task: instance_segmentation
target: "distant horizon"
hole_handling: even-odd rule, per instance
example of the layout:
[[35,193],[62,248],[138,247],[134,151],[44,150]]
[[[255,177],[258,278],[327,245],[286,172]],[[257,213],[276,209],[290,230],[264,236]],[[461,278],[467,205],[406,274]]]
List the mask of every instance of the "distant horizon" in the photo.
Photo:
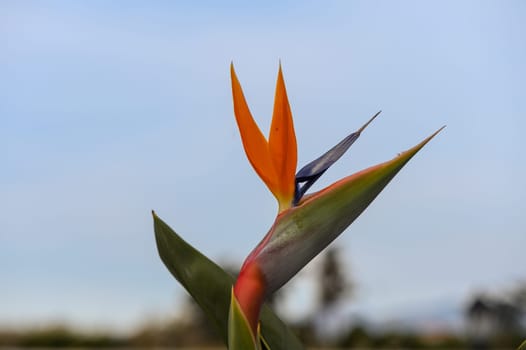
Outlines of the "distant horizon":
[[[374,328],[388,328],[396,324],[417,331],[427,331],[430,324],[433,329],[440,328],[446,329],[455,333],[464,333],[466,322],[465,308],[479,296],[483,296],[505,300],[506,293],[524,284],[525,280],[513,282],[503,288],[492,288],[478,289],[458,299],[445,297],[439,297],[433,300],[424,300],[410,301],[406,304],[393,308],[385,308],[384,306],[360,305],[360,287],[357,281],[352,282],[356,284],[358,296],[353,297],[342,303],[340,310],[333,316],[339,320],[339,327],[346,324],[364,323]],[[150,323],[164,323],[184,316],[178,311],[186,301],[173,299],[177,304],[171,309],[156,313],[146,314],[124,326],[116,326],[95,320],[80,322],[67,318],[24,320],[15,323],[11,320],[6,321],[0,318],[0,331],[5,330],[15,331],[61,327],[81,332],[94,333],[105,333],[119,335],[130,335]],[[305,310],[301,310],[301,304],[307,302],[311,305],[316,304],[312,298],[315,279],[313,270],[320,261],[315,260],[301,275],[285,286],[285,300],[279,303],[279,314],[285,321],[294,323],[299,322],[306,317]],[[297,287],[309,289],[306,294],[297,291]],[[287,299],[299,298],[308,299],[295,302]],[[190,297],[186,295],[185,300]]]

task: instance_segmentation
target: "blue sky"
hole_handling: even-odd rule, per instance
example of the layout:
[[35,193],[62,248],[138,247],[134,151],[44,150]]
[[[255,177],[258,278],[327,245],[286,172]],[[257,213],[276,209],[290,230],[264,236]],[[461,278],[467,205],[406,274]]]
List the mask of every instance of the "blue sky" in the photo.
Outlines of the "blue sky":
[[[0,119],[0,153],[3,165],[0,175],[0,324],[15,325],[49,321],[65,321],[84,326],[132,327],[146,318],[174,313],[184,293],[157,258],[150,213],[151,208],[192,244],[215,260],[239,263],[271,226],[277,205],[244,156],[233,115],[228,67],[232,59],[254,115],[265,132],[269,125],[278,61],[282,63],[297,132],[300,166],[321,154],[377,111],[384,111],[345,157],[329,171],[315,188],[319,189],[348,174],[390,158],[446,123],[447,127],[398,176],[359,219],[337,241],[358,285],[357,295],[348,308],[379,318],[443,300],[460,303],[475,291],[504,289],[526,278],[526,265],[520,262],[526,246],[525,205],[526,53],[526,4],[521,1],[351,1],[250,3],[240,2],[69,2],[30,2],[5,1],[0,4]],[[302,299],[312,297],[311,293],[299,290]]]

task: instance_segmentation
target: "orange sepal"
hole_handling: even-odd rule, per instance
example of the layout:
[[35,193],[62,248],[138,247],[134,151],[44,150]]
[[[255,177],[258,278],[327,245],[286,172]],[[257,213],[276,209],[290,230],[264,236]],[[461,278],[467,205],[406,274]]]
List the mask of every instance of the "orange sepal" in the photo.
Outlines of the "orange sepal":
[[252,116],[246,101],[240,84],[235,73],[233,64],[231,64],[231,72],[234,112],[245,152],[251,164],[257,173],[277,199],[279,203],[279,212],[290,208],[294,196],[295,176],[297,158],[296,141],[291,112],[280,66],[276,89],[274,109],[270,134],[268,143]]
[[269,147],[272,160],[277,174],[278,189],[278,200],[280,204],[280,211],[290,207],[294,196],[295,186],[295,176],[297,161],[297,148],[296,139],[292,116],[282,73],[281,65],[280,64],[277,80],[272,121],[269,139]]
[[240,84],[235,73],[233,64],[231,64],[231,69],[232,91],[233,96],[234,112],[245,152],[251,164],[257,173],[273,193],[277,187],[276,180],[276,176],[271,157],[267,140],[263,135],[252,116],[246,101]]

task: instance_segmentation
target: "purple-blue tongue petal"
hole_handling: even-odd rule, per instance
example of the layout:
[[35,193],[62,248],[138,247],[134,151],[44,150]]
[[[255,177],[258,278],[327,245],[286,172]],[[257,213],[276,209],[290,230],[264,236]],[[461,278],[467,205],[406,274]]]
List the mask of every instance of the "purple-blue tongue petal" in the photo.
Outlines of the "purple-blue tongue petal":
[[[379,111],[366,123],[358,130],[352,133],[346,137],[335,146],[318,158],[308,164],[298,171],[295,177],[295,187],[294,205],[298,204],[300,200],[306,192],[322,174],[340,158],[358,138],[363,130],[382,112]],[[305,183],[304,184],[300,186],[301,183]]]

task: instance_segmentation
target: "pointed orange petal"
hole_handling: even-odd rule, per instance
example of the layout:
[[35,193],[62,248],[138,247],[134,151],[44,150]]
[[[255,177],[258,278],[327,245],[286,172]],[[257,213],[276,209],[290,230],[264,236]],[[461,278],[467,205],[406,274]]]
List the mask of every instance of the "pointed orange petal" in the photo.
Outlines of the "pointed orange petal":
[[291,111],[286,91],[286,89],[280,64],[277,81],[274,105],[273,115],[269,139],[269,147],[272,160],[277,174],[278,188],[277,198],[280,203],[280,211],[290,207],[293,199],[295,186],[295,176],[297,161],[297,150],[296,139]]
[[266,139],[255,122],[252,116],[246,101],[240,84],[235,73],[233,64],[231,64],[231,69],[232,91],[233,96],[234,112],[245,152],[251,164],[257,173],[271,191],[276,196],[277,183],[276,176],[270,153],[268,144]]

